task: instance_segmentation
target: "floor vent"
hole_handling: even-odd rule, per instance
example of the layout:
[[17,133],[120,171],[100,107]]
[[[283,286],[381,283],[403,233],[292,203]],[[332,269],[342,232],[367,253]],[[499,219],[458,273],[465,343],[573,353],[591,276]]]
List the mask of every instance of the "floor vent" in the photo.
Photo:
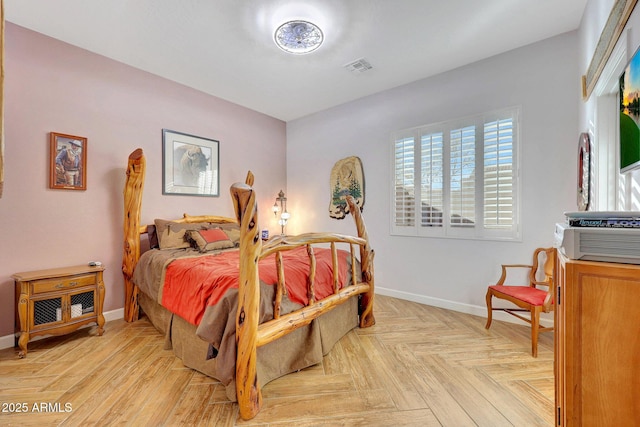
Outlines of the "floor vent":
[[345,65],[344,68],[353,73],[363,73],[373,68],[371,64],[365,59],[364,58],[360,58],[350,63]]

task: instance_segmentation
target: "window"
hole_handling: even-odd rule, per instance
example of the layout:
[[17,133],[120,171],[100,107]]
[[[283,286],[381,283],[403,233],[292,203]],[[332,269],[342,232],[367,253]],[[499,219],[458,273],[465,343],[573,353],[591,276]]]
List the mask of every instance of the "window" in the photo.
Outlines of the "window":
[[403,235],[515,240],[520,239],[518,222],[517,175],[518,130],[519,108],[513,108],[497,112],[395,132],[393,139],[393,155],[392,234]]

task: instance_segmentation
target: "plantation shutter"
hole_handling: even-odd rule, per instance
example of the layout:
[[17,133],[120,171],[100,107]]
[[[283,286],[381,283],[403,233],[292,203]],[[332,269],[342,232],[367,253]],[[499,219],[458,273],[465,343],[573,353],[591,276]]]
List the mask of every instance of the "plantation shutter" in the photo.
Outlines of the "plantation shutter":
[[460,129],[455,129],[450,132],[450,221],[453,226],[473,226],[475,223],[475,212],[476,208],[475,191],[476,182],[475,175],[475,126],[468,126]]
[[416,211],[415,204],[415,139],[412,137],[402,137],[395,140],[395,175],[394,198],[395,202],[394,217],[394,225],[401,227],[413,227],[416,225],[415,216]]
[[518,127],[520,111],[518,106],[483,114],[396,131],[391,138],[393,177],[391,188],[391,235],[479,239],[520,240],[519,214],[518,149]]
[[514,208],[513,203],[514,187],[513,149],[514,123],[513,118],[509,118],[485,123],[484,128],[484,225],[488,228],[511,228],[514,224]]
[[420,194],[421,226],[434,227],[442,227],[443,221],[443,132],[421,135],[421,189]]

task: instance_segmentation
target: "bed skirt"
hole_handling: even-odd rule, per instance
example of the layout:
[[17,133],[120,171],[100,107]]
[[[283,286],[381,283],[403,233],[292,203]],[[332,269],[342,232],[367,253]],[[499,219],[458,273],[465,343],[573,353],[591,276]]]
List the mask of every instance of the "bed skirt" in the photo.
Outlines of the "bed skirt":
[[[264,346],[257,349],[257,365],[258,379],[261,386],[282,376],[322,362],[323,358],[343,336],[358,325],[358,298],[352,298],[307,325]],[[170,312],[143,293],[139,293],[138,298],[140,306],[156,329],[165,336],[165,349],[171,349],[186,367],[193,369],[215,379],[221,380],[216,373],[217,358],[207,360],[209,344],[195,335],[196,327],[180,317]],[[237,401],[235,383],[233,379],[224,384],[229,401]]]

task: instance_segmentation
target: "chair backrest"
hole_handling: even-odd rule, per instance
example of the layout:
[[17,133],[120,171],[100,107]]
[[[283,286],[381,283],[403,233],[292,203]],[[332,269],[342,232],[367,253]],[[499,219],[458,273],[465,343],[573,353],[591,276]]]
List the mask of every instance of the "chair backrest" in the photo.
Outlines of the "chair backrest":
[[534,287],[538,285],[550,287],[552,285],[555,266],[556,250],[553,246],[549,248],[538,248],[534,251],[532,267],[529,274],[529,286]]

